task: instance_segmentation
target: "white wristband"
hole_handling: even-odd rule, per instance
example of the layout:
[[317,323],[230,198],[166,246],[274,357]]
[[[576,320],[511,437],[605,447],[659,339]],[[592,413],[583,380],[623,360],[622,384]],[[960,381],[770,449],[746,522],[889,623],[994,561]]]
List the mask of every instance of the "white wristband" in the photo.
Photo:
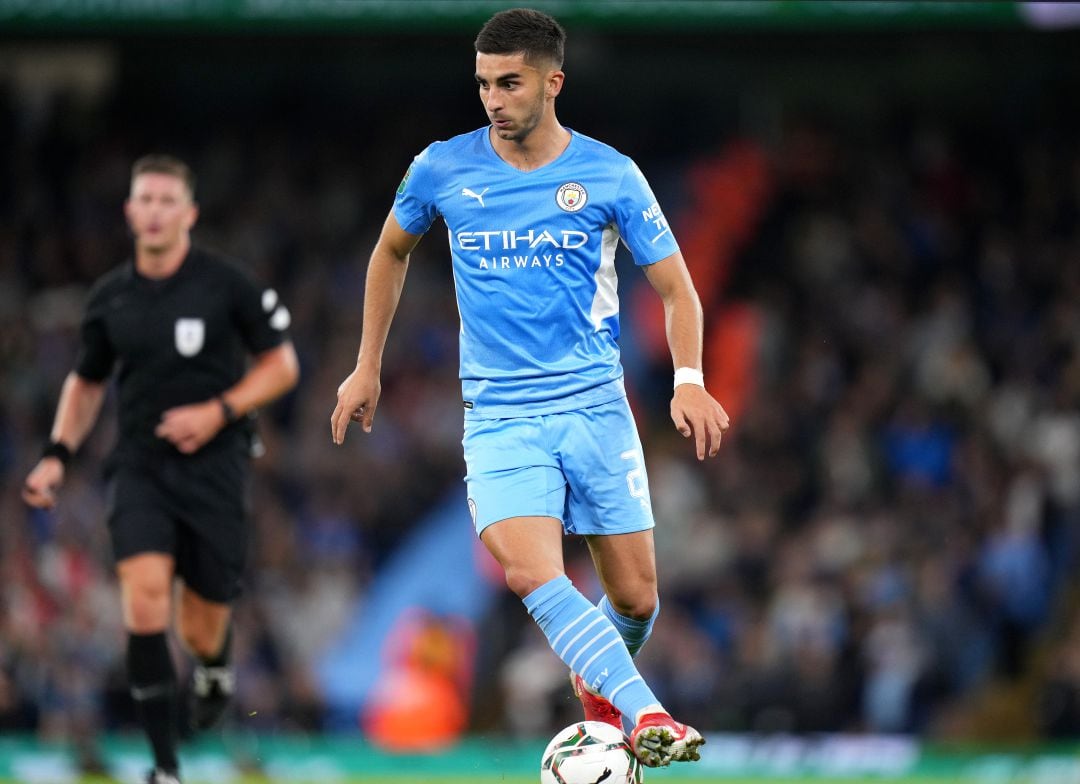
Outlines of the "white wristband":
[[674,373],[674,387],[676,388],[683,384],[692,384],[697,386],[704,387],[704,380],[702,371],[691,367],[678,367]]

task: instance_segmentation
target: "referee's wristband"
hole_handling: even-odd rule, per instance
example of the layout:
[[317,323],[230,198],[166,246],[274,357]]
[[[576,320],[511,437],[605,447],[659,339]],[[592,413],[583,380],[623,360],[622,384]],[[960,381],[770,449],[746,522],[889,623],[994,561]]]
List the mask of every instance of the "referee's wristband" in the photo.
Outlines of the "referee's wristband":
[[675,370],[673,387],[676,388],[684,384],[689,384],[704,387],[704,379],[702,371],[691,367],[680,367]]
[[218,396],[216,399],[220,405],[226,425],[231,425],[240,420],[240,417],[229,403],[225,400],[223,396]]
[[72,452],[62,441],[49,440],[43,449],[41,455],[42,459],[49,457],[53,457],[59,459],[64,466],[68,465],[72,457]]

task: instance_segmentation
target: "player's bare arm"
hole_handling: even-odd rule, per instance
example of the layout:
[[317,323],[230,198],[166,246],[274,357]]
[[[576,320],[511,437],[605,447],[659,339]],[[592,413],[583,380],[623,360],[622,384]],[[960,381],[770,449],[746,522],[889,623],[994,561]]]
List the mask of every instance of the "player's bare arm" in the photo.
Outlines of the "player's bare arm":
[[[64,381],[50,437],[52,441],[61,443],[73,454],[83,442],[96,421],[104,400],[106,389],[105,383],[91,381],[71,372]],[[38,462],[25,481],[21,497],[28,505],[38,508],[52,508],[56,502],[56,494],[63,482],[65,475],[65,465],[58,457],[44,457]]]
[[240,417],[278,398],[296,385],[299,377],[299,364],[292,342],[287,342],[257,355],[252,365],[237,384],[211,400],[175,407],[165,411],[154,434],[172,443],[182,454],[193,454],[216,436],[235,417]]
[[[675,368],[701,368],[703,319],[700,302],[681,253],[677,252],[654,264],[644,267],[646,276],[663,301],[667,336]],[[701,386],[694,384],[681,384],[675,388],[670,408],[671,417],[677,430],[685,437],[694,439],[698,459],[715,456],[718,452],[723,432],[729,428],[729,418],[721,405]]]
[[381,372],[382,358],[389,330],[399,302],[407,271],[410,254],[422,236],[403,231],[392,211],[388,216],[370,259],[366,278],[362,335],[356,367],[337,389],[337,403],[331,417],[332,437],[334,444],[343,443],[348,425],[351,421],[359,422],[364,432],[370,432],[381,389]]

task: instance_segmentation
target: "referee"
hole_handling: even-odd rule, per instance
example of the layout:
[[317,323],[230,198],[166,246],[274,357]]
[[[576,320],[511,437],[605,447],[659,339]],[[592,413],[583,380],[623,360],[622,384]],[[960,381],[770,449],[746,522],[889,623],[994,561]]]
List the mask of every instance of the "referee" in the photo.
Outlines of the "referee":
[[117,370],[119,437],[105,469],[111,484],[109,527],[121,592],[124,623],[128,633],[126,665],[137,714],[152,746],[155,765],[147,777],[148,784],[178,784],[178,680],[165,634],[172,614],[173,576],[183,581],[176,614],[178,636],[194,657],[191,715],[194,728],[207,728],[221,716],[235,684],[229,661],[230,603],[239,595],[248,541],[245,498],[253,433],[249,414],[296,386],[299,362],[285,331],[291,317],[274,290],[258,285],[242,266],[216,253],[192,246],[190,232],[197,219],[193,174],[184,162],[166,155],[148,155],[134,163],[125,213],[135,244],[134,259],[104,275],[91,290],[80,329],[80,349],[76,365],[63,384],[51,434],[41,458],[26,479],[22,498],[34,508],[53,508],[70,457],[84,441],[99,415],[111,374]]

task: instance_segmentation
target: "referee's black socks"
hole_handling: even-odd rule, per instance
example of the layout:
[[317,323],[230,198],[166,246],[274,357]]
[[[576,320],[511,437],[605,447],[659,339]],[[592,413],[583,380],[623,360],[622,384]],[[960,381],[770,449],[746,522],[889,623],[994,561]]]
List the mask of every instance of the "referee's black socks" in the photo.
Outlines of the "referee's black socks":
[[136,705],[137,716],[151,743],[156,767],[164,771],[174,772],[178,770],[178,718],[177,678],[165,632],[152,634],[128,634],[127,669],[131,693]]

